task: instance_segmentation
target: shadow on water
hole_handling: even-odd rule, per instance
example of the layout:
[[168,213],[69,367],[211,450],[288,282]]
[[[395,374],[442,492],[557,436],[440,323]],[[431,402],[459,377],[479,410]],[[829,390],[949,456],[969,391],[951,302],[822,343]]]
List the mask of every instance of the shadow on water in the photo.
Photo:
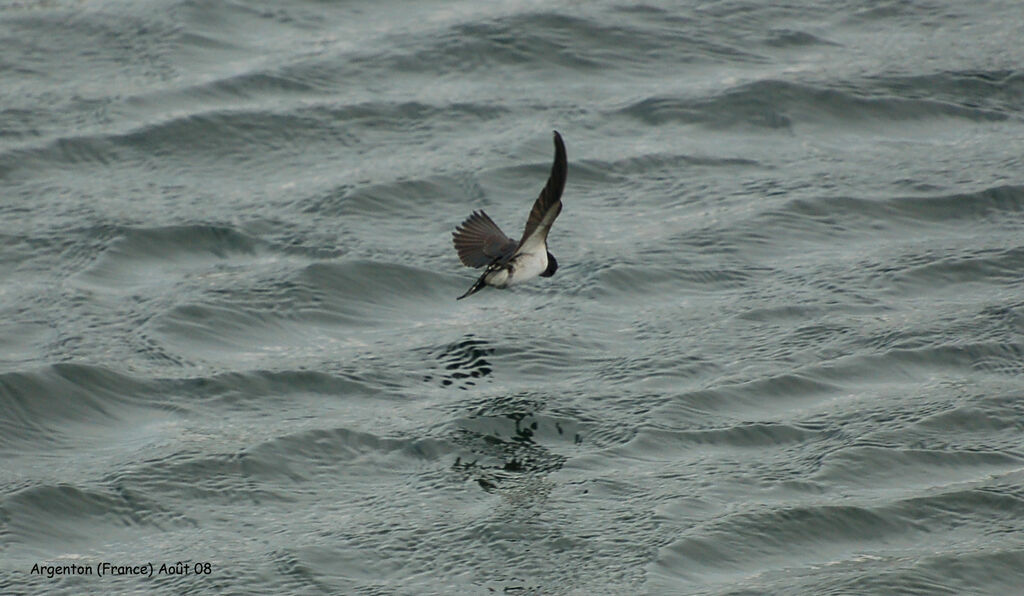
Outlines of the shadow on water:
[[[562,467],[567,458],[551,449],[556,445],[579,445],[582,441],[578,423],[570,418],[554,417],[544,413],[547,405],[545,400],[535,395],[518,393],[487,396],[458,404],[451,440],[472,455],[458,457],[451,469],[462,478],[472,480],[489,492],[528,488],[543,476]],[[469,390],[479,381],[492,375],[494,367],[490,359],[497,350],[487,341],[471,336],[432,352],[444,372],[425,375],[424,382],[440,382],[440,386]]]
[[487,357],[493,354],[495,350],[489,346],[488,342],[468,336],[463,340],[449,344],[433,353],[444,370],[434,375],[428,374],[424,376],[424,382],[431,382],[438,381],[443,388],[452,386],[465,390],[475,385],[476,381],[490,375],[493,369],[491,364]]
[[[459,421],[453,437],[455,443],[472,452],[475,459],[466,461],[458,457],[451,468],[464,478],[477,482],[485,491],[491,492],[537,485],[531,482],[561,468],[568,458],[544,445],[553,429],[563,439],[571,435],[573,444],[582,443],[581,434],[565,429],[570,425],[534,411],[519,410],[500,414],[471,414]],[[513,397],[496,400],[494,406],[522,404],[522,400]]]

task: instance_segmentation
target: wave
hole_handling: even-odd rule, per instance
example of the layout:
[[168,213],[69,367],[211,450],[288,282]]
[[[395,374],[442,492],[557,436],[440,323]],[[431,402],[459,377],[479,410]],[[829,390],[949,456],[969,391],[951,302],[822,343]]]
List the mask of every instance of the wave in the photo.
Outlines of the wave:
[[260,163],[273,163],[274,155],[303,153],[319,146],[332,153],[347,147],[369,150],[358,130],[401,132],[407,143],[410,130],[431,131],[435,127],[449,129],[454,121],[468,125],[496,120],[506,113],[506,108],[488,103],[455,102],[434,104],[415,101],[370,101],[339,105],[329,99],[319,103],[307,101],[285,110],[256,107],[192,108],[191,113],[179,114],[179,109],[155,107],[157,113],[147,113],[127,130],[34,139],[24,146],[8,149],[0,154],[0,172],[13,176],[21,169],[38,173],[39,168],[93,168],[101,166],[144,164],[171,159],[178,163],[209,167],[210,162],[249,166]]
[[173,410],[148,401],[157,392],[153,384],[106,368],[79,364],[56,364],[31,372],[9,372],[0,374],[0,406],[6,415],[0,421],[0,449],[13,449],[18,445],[46,445],[52,448],[80,448],[83,442],[94,444],[100,441],[103,433],[111,429],[128,426],[141,419],[158,418]]
[[861,230],[867,233],[875,233],[880,228],[903,229],[913,227],[934,229],[934,224],[946,224],[959,227],[970,223],[989,224],[996,226],[1008,224],[1017,225],[1024,214],[1024,186],[1008,185],[988,188],[973,192],[930,196],[900,196],[888,198],[869,198],[842,196],[791,200],[779,208],[765,213],[761,222],[774,228],[786,225],[789,231],[796,232],[801,228],[812,230],[817,227],[824,233],[832,234],[846,230]]
[[872,86],[896,96],[910,98],[928,98],[970,109],[977,108],[1003,113],[1015,113],[1021,109],[1021,98],[1024,93],[1024,73],[1012,70],[948,70],[933,73],[906,75],[878,75],[866,79]]
[[903,122],[940,118],[956,118],[979,122],[1004,121],[1009,115],[996,111],[923,98],[896,97],[868,89],[845,89],[781,80],[761,80],[734,87],[712,97],[655,96],[638,101],[618,110],[615,114],[636,119],[654,127],[670,123],[704,125],[714,128],[792,129],[796,123],[819,122],[835,126],[860,127],[866,122]]
[[273,258],[271,246],[264,242],[230,227],[204,224],[189,224],[152,228],[129,227],[103,231],[105,235],[114,235],[114,239],[107,242],[104,250],[88,267],[73,277],[75,282],[94,291],[122,293],[132,291],[141,286],[172,286],[188,277],[214,274],[220,268],[250,266],[261,258]]
[[113,540],[119,534],[131,533],[132,528],[147,528],[152,531],[165,531],[171,528],[194,528],[199,524],[188,516],[163,506],[157,501],[138,490],[121,487],[117,483],[107,488],[85,488],[66,483],[37,485],[8,494],[3,500],[3,507],[8,517],[7,539],[20,544],[33,543],[46,547],[51,543],[64,545],[62,552],[72,552],[78,548],[87,549],[102,534]]
[[891,494],[912,494],[924,488],[935,488],[941,486],[952,486],[971,481],[985,481],[995,474],[1018,470],[1024,462],[1020,457],[993,451],[982,452],[896,448],[852,445],[827,456],[813,479],[831,486],[876,491],[885,489]]
[[[599,72],[607,74],[609,68],[633,74],[667,63],[717,61],[760,62],[761,57],[742,48],[742,44],[727,44],[709,36],[687,34],[676,28],[664,26],[664,22],[630,22],[624,19],[615,25],[582,17],[546,12],[510,15],[451,25],[443,30],[431,32],[429,36],[397,41],[399,49],[374,59],[390,69],[402,72],[443,74],[462,73],[486,74],[498,68],[507,73],[511,69],[536,70],[540,64],[548,71]],[[609,52],[609,47],[621,48],[625,51]]]

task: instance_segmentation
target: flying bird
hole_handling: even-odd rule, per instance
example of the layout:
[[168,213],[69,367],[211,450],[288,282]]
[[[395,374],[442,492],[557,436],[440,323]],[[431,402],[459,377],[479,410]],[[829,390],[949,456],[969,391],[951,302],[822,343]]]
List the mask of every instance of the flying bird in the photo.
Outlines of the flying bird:
[[552,277],[558,268],[557,260],[547,249],[547,236],[554,221],[562,210],[561,197],[567,177],[567,162],[565,146],[559,133],[554,131],[554,160],[547,183],[534,203],[529,215],[523,235],[518,242],[506,236],[483,210],[475,211],[457,227],[453,234],[453,243],[461,261],[465,266],[475,268],[486,266],[485,271],[467,292],[456,299],[460,300],[477,292],[486,286],[502,288],[521,283],[539,276]]

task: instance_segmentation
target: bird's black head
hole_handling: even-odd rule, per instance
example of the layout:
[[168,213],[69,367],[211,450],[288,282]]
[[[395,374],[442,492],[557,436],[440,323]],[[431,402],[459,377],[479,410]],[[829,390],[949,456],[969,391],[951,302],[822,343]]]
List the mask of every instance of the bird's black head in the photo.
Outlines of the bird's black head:
[[548,264],[546,270],[539,275],[545,277],[550,277],[554,275],[558,268],[558,263],[554,256],[549,252],[547,252],[547,256]]

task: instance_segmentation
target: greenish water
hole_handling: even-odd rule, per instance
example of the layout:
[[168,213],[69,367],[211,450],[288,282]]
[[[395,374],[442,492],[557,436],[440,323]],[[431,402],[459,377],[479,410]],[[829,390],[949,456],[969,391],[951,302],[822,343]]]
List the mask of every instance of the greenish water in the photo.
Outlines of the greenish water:
[[[1024,174],[1024,61],[1014,3],[813,3],[776,8],[749,1],[662,5],[489,3],[55,3],[0,4],[0,593],[296,593],[1007,594],[1024,585]],[[554,278],[456,301],[478,274],[459,265],[449,234],[473,209],[483,209],[515,237],[550,168],[552,129],[561,130],[568,148],[569,180],[549,243],[561,266]]]

